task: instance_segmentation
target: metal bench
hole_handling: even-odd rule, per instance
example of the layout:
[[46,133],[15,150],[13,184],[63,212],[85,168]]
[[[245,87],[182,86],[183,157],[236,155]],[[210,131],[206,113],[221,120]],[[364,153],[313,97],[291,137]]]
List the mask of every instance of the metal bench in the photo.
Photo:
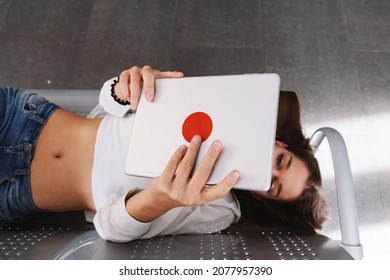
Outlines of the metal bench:
[[[149,239],[137,240],[123,244],[115,243],[103,240],[94,229],[93,224],[86,222],[83,212],[50,214],[29,223],[15,227],[0,228],[0,259],[103,259],[273,259],[363,259],[363,250],[360,242],[357,212],[351,170],[346,146],[341,134],[331,128],[321,128],[312,135],[311,144],[317,149],[326,137],[330,146],[335,174],[340,220],[341,242],[317,233],[299,231],[286,228],[263,228],[259,226],[253,226],[244,228],[233,225],[227,229],[218,233],[198,235],[181,235],[159,236]],[[66,109],[85,116],[93,109],[98,102],[98,90],[31,90],[42,95]]]

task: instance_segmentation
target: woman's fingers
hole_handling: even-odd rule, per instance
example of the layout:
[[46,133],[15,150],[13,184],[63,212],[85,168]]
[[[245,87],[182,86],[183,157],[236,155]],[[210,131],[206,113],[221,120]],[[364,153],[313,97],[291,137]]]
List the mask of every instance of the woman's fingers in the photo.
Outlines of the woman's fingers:
[[181,178],[183,182],[187,182],[189,178],[197,156],[198,151],[200,146],[201,139],[199,135],[194,136],[189,146],[187,147],[184,145],[180,146],[174,153],[168,162],[163,172],[161,177],[162,177],[168,180],[172,180],[176,177]]
[[145,97],[147,101],[153,101],[155,93],[155,79],[157,78],[156,73],[158,72],[157,70],[153,70],[150,66],[144,66],[142,69],[143,88]]
[[178,167],[178,169],[176,174],[176,178],[179,182],[180,183],[187,183],[190,177],[195,164],[201,143],[201,138],[199,135],[195,135],[192,139],[189,145],[185,155]]
[[218,140],[217,140],[212,143],[207,152],[205,156],[201,162],[199,166],[195,171],[193,176],[191,180],[191,185],[192,185],[196,188],[201,189],[207,182],[215,165],[218,158],[222,150],[222,143]]
[[240,174],[238,170],[233,170],[235,171],[230,172],[224,179],[217,184],[210,187],[206,187],[201,190],[200,198],[201,200],[201,204],[218,199],[226,195],[234,186],[240,178]]
[[192,140],[188,147],[183,145],[176,150],[167,164],[163,173],[155,182],[154,186],[158,189],[161,196],[165,196],[167,203],[173,207],[195,205],[201,205],[213,200],[223,197],[238,181],[240,174],[237,170],[231,172],[221,181],[218,184],[211,187],[204,187],[208,180],[222,149],[222,143],[217,140],[213,142],[199,166],[191,177],[192,171],[194,167],[201,143],[201,137],[197,135]]
[[120,89],[115,88],[115,92],[118,97],[123,100],[129,101],[131,103],[131,107],[134,111],[137,108],[140,95],[142,86],[142,81],[141,68],[135,66],[129,69],[122,72],[119,76],[119,80],[118,84]]
[[217,140],[213,142],[204,158],[191,179],[189,188],[195,188],[194,191],[199,194],[199,204],[203,204],[207,202],[223,197],[237,182],[240,176],[239,171],[235,170],[231,172],[221,181],[217,184],[210,187],[204,187],[206,184],[210,176],[220,154],[222,150],[222,143]]
[[201,143],[201,138],[199,135],[195,135],[192,139],[188,147],[183,145],[176,150],[167,164],[162,175],[165,179],[171,180],[175,179],[181,187],[187,185],[190,180],[190,178],[194,185],[200,186],[198,189],[204,186],[208,179],[218,156],[221,150],[221,142],[217,140],[213,143],[198,169],[196,170],[192,179],[191,176],[197,158]]
[[[119,76],[119,81],[116,86],[115,88],[115,92],[116,94],[121,100],[130,101],[130,87],[129,89],[130,83],[130,76],[127,70],[125,71],[123,71]],[[116,87],[118,86],[119,88]]]
[[119,90],[115,89],[117,95],[120,99],[130,101],[132,110],[136,110],[138,105],[141,93],[143,87],[145,94],[145,98],[149,101],[153,101],[155,94],[155,78],[178,78],[183,77],[183,73],[176,71],[165,71],[163,72],[156,70],[149,66],[139,67],[135,66],[131,68],[122,72],[119,77],[119,82],[118,84]]
[[156,78],[180,78],[184,76],[184,74],[182,72],[178,71],[166,71],[160,72],[162,71],[155,70],[156,74]]
[[154,70],[152,67],[148,66],[144,66],[142,69],[143,86],[145,97],[147,101],[153,101],[155,94],[155,79],[160,78],[176,78],[183,77],[183,73],[182,72],[172,71],[166,71],[162,72],[158,70]]
[[183,145],[176,150],[168,162],[160,178],[165,182],[172,182],[176,174],[177,169],[187,150],[187,146]]
[[138,105],[141,93],[141,91],[143,84],[142,75],[142,71],[143,70],[138,67],[133,67],[129,70],[130,78],[130,101],[131,109],[135,111]]

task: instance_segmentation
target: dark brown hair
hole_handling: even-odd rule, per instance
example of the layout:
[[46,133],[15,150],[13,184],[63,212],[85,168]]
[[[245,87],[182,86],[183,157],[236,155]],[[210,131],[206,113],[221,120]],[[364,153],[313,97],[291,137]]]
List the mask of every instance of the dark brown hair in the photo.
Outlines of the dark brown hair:
[[278,121],[277,125],[276,140],[282,141],[288,145],[287,149],[303,161],[309,172],[309,176],[306,182],[308,186],[300,196],[296,200],[290,201],[279,201],[265,198],[261,199],[255,198],[247,191],[235,190],[234,193],[240,204],[242,215],[241,223],[252,222],[256,222],[266,226],[286,226],[309,230],[321,229],[323,224],[326,220],[327,214],[327,207],[325,201],[321,196],[319,191],[322,183],[319,166],[309,142],[309,139],[304,136],[300,119],[300,106],[296,93],[291,91],[281,91],[279,99]]

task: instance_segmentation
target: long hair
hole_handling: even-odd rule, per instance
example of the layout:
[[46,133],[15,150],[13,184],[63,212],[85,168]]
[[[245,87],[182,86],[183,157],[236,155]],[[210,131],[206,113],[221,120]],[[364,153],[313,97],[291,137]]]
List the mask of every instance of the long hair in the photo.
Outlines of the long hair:
[[256,222],[265,226],[286,226],[308,230],[312,230],[321,229],[327,218],[328,213],[325,200],[321,197],[320,192],[322,181],[319,166],[309,142],[309,139],[304,136],[300,120],[300,108],[297,96],[294,92],[288,91],[280,91],[279,108],[276,140],[282,141],[288,145],[286,148],[304,162],[309,172],[309,176],[306,183],[308,187],[304,191],[298,198],[292,201],[279,201],[265,198],[261,199],[253,197],[248,191],[234,190],[234,193],[240,204],[242,215],[241,223]]

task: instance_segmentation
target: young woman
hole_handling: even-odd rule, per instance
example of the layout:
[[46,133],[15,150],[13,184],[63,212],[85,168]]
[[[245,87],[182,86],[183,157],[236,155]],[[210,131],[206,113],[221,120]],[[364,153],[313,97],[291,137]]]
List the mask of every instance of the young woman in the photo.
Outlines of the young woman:
[[[222,149],[222,143],[215,139],[194,175],[190,177],[200,145],[200,136],[195,136],[189,145],[180,147],[174,152],[162,175],[152,180],[127,176],[122,172],[134,118],[129,112],[136,109],[142,86],[145,90],[145,98],[152,102],[154,95],[154,79],[159,78],[180,77],[184,75],[179,72],[160,72],[147,66],[142,68],[134,67],[121,73],[118,83],[115,79],[107,81],[103,86],[100,97],[100,103],[109,114],[103,118],[86,119],[64,110],[36,95],[25,91],[4,87],[0,87],[0,225],[19,223],[51,211],[93,210],[97,212],[93,221],[99,234],[104,238],[118,242],[124,242],[139,238],[147,238],[155,235],[189,233],[207,233],[221,230],[238,221],[241,215],[239,205],[230,191],[239,178],[239,170],[232,170],[219,184],[208,188],[204,186]],[[285,201],[294,201],[313,188],[308,180],[311,174],[310,167],[302,158],[287,149],[291,144],[277,141],[275,147],[274,170],[274,185],[268,194],[252,193],[253,197],[263,197],[272,196]]]

